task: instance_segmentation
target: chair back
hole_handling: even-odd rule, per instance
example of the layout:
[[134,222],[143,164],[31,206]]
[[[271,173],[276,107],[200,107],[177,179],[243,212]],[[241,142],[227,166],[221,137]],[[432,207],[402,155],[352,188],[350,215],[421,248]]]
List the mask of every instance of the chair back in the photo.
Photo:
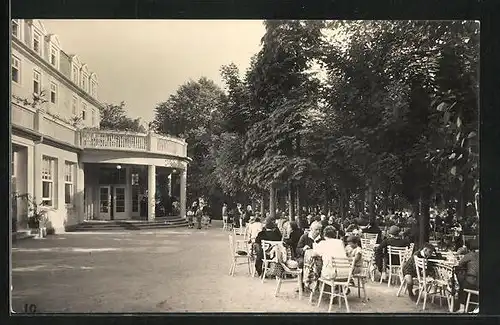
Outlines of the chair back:
[[450,280],[453,276],[453,266],[450,265],[446,263],[440,261],[435,264],[435,272],[436,280],[446,285],[450,282]]
[[[408,247],[402,247],[390,246],[390,244],[387,248],[388,254],[389,266],[401,266],[406,255]],[[393,261],[394,256],[398,256],[399,258],[399,264],[396,264],[394,260]]]
[[229,247],[230,257],[233,258],[236,254],[236,250],[233,235],[230,234],[228,237],[229,237]]
[[416,270],[417,278],[420,283],[427,283],[426,276],[427,278],[426,272],[427,264],[427,260],[423,258],[421,258],[417,256],[413,256],[413,257],[415,261],[415,266]]
[[413,254],[414,248],[415,248],[415,244],[414,243],[410,243],[409,247],[408,248],[410,252],[410,255]]
[[268,257],[267,251],[268,253],[274,246],[279,244],[283,242],[279,241],[271,241],[263,240],[262,239],[261,244],[263,251],[263,261],[265,262],[270,260]]
[[355,262],[353,258],[349,258],[333,257],[332,260],[332,264],[336,271],[336,279],[347,279],[347,282],[350,282],[352,275],[354,267],[354,262]]
[[365,238],[361,238],[361,247],[364,249],[373,250],[375,245],[374,241],[371,239]]

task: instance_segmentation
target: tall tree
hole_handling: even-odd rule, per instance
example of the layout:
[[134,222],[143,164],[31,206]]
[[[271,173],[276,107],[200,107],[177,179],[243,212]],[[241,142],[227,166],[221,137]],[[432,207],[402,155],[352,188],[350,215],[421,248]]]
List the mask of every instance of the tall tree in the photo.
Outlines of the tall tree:
[[188,144],[188,156],[193,159],[189,167],[187,187],[188,198],[192,200],[201,196],[208,196],[211,202],[218,202],[222,199],[219,184],[213,177],[214,165],[210,155],[214,136],[221,133],[221,112],[226,111],[227,97],[223,90],[211,80],[203,77],[196,81],[190,81],[180,86],[175,94],[171,95],[167,101],[159,104],[155,109],[155,117],[153,124],[156,131],[163,134],[168,134],[185,138]]

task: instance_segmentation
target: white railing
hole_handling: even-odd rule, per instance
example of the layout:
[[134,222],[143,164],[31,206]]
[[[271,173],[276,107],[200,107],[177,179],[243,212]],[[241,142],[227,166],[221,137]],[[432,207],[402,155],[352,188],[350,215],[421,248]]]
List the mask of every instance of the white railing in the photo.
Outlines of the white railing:
[[36,110],[29,107],[12,103],[12,125],[19,126],[37,132],[44,136],[85,149],[119,150],[124,151],[148,152],[180,157],[187,157],[187,143],[182,139],[174,137],[160,135],[153,133],[136,133],[120,131],[113,131],[89,129],[76,130],[73,126],[55,117],[49,115],[40,110]]
[[145,133],[136,133],[117,131],[91,130],[80,130],[80,144],[82,148],[93,149],[122,150],[148,152],[164,154],[181,157],[186,157],[187,153],[187,145],[184,140],[172,137],[161,136],[153,133],[143,134]]
[[119,150],[148,151],[148,135],[146,134],[110,131],[92,130],[84,130],[80,131],[80,145],[84,148],[98,149]]

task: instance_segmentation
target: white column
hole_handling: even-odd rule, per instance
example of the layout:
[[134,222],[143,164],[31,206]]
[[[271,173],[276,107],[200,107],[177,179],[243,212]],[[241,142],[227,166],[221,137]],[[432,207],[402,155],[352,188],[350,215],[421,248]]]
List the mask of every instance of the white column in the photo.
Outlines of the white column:
[[172,174],[171,172],[168,176],[168,191],[169,199],[172,195]]
[[34,150],[33,173],[33,182],[34,188],[32,194],[34,199],[37,204],[41,203],[42,193],[42,183],[41,179],[42,175],[42,156],[40,152],[40,145],[35,143]]
[[84,194],[85,182],[84,167],[84,163],[80,161],[78,164],[77,168],[76,193],[76,202],[77,212],[77,221],[80,223],[84,221],[85,219],[85,203],[86,205]]
[[181,173],[180,178],[180,217],[185,217],[186,213],[186,187],[187,173],[187,169],[183,169]]
[[154,165],[149,165],[148,168],[148,221],[154,221],[155,217],[155,211],[156,179],[156,166]]

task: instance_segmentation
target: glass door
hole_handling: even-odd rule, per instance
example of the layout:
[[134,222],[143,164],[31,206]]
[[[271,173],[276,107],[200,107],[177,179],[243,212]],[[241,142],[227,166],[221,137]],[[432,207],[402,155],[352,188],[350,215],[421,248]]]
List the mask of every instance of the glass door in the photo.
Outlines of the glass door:
[[100,186],[99,191],[99,218],[102,219],[106,220],[110,220],[110,186]]
[[125,186],[116,186],[113,188],[114,192],[114,200],[113,205],[114,210],[113,211],[114,219],[127,219],[126,210],[126,203],[127,205],[126,196],[126,190]]

